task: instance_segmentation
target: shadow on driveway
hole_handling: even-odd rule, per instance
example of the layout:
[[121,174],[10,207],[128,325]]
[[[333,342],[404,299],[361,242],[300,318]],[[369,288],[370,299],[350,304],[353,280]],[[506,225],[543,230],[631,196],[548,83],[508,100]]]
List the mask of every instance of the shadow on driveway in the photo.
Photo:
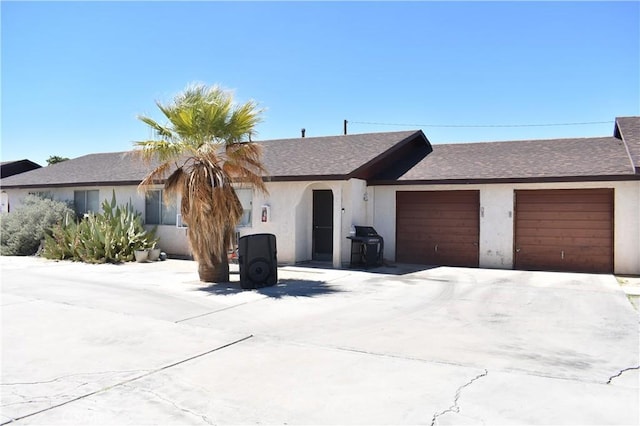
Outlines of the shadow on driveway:
[[[376,274],[395,275],[403,275],[432,269],[441,267],[441,265],[399,264],[393,264],[384,262],[385,264],[381,266],[364,267],[363,265],[356,264],[352,266],[346,264],[340,269],[345,270],[363,272],[367,272]],[[304,261],[302,262],[297,262],[294,266],[299,267],[313,269],[334,269],[331,262],[311,261]]]
[[292,279],[280,279],[277,284],[273,286],[254,289],[242,289],[239,282],[221,283],[215,283],[207,287],[200,288],[199,290],[218,295],[230,295],[248,291],[254,291],[260,294],[276,299],[284,297],[312,297],[344,292],[344,291],[331,286],[327,283],[323,281]]

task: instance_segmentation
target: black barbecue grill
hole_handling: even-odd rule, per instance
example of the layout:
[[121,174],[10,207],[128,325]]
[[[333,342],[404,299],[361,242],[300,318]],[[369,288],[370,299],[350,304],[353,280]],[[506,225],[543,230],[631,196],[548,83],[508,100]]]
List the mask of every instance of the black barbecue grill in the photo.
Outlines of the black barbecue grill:
[[366,267],[375,266],[382,266],[383,262],[383,255],[384,241],[382,236],[380,236],[374,228],[369,226],[355,226],[355,235],[347,237],[351,242],[351,250],[350,267],[357,266],[362,266]]

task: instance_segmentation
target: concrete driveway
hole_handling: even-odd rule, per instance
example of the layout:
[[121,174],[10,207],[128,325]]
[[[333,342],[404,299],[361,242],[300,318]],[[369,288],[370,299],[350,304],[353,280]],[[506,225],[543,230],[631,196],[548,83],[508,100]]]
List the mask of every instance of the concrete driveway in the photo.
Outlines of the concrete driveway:
[[23,424],[585,424],[639,424],[639,318],[613,276],[455,268],[413,269],[409,267],[386,268],[373,272],[293,267],[279,268],[280,285],[256,291],[241,291],[237,283],[208,286],[198,281],[194,262],[174,260],[147,264],[89,265],[29,258],[1,257],[2,302],[2,335],[1,422]]

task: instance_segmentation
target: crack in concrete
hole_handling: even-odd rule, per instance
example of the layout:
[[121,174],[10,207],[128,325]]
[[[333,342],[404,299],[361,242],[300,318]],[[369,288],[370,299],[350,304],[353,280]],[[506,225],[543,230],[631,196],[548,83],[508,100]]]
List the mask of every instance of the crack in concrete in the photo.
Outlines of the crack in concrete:
[[[413,361],[460,367],[480,369],[481,367],[477,365],[467,363],[447,361],[441,359],[427,358],[389,353],[378,352],[350,347],[296,340],[296,337],[286,337],[270,334],[261,334],[260,338],[267,339],[283,344],[287,344],[304,347],[310,347],[357,353],[368,355],[395,358]],[[603,383],[601,378],[588,378],[575,375],[573,376],[563,376],[546,373],[526,368],[500,368],[491,370],[507,373],[513,373],[529,375],[531,376],[572,382],[576,381],[588,383],[599,384]]]
[[22,382],[0,383],[0,386],[32,385],[46,384],[74,377],[83,376],[102,375],[111,374],[132,373],[147,372],[152,370],[142,369],[137,370],[121,370],[107,371],[87,373],[76,373],[68,375],[57,377],[53,379],[40,381],[28,382]]
[[[157,398],[170,404],[179,410],[201,418],[206,424],[214,425],[215,423],[205,415],[197,413],[187,408],[179,406],[178,404],[170,399],[165,397],[150,389],[145,389],[139,388],[140,391],[149,393],[153,395]],[[125,387],[130,387],[125,385]]]
[[132,378],[120,382],[74,398],[31,413],[26,414],[12,419],[8,421],[3,421],[0,426],[40,414],[71,403],[77,401],[90,397],[99,393],[105,392],[114,388],[122,386],[149,376],[156,373],[160,372],[196,359],[247,340],[253,337],[253,334],[210,350],[170,364],[147,372]]
[[15,394],[14,395],[23,399],[24,401],[20,402],[16,402],[4,404],[0,407],[6,407],[36,403],[50,402],[50,397],[45,396],[41,396],[31,397],[31,398],[27,400],[27,397],[23,395]]
[[460,413],[460,408],[458,404],[461,394],[462,390],[468,387],[477,380],[488,375],[488,370],[484,368],[484,372],[475,377],[468,382],[458,388],[456,391],[453,403],[450,407],[444,410],[439,413],[434,413],[431,424],[431,426],[436,426],[438,417],[450,412]]
[[611,384],[612,380],[620,376],[627,371],[640,369],[640,366],[635,366],[633,367],[629,367],[621,370],[616,374],[610,377],[606,383],[607,384]]

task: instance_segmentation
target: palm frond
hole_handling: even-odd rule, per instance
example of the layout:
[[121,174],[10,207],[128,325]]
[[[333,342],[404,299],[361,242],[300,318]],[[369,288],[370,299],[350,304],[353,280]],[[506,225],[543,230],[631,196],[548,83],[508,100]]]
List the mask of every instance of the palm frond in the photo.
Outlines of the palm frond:
[[133,144],[141,149],[136,152],[148,163],[156,160],[160,162],[171,162],[175,161],[182,156],[185,149],[182,143],[170,142],[172,141],[162,140],[155,140],[137,141]]
[[184,183],[187,178],[187,176],[183,168],[184,167],[179,167],[171,173],[165,181],[164,185],[164,189],[166,193],[167,197],[164,198],[168,203],[176,196],[182,193],[182,189],[184,188]]
[[171,169],[172,163],[162,163],[149,172],[142,180],[138,186],[138,192],[144,192],[151,186],[163,181],[167,173]]
[[263,111],[263,110],[257,108],[257,104],[253,101],[248,101],[248,102],[236,108],[229,117],[227,129],[228,136],[227,140],[227,144],[239,143],[249,141],[250,137],[255,135],[255,127],[262,121],[260,117]]
[[262,111],[253,100],[238,106],[233,103],[233,93],[218,86],[209,87],[201,84],[190,85],[167,105],[155,103],[169,123],[163,126],[147,116],[138,118],[156,132],[158,139],[136,142],[142,156],[148,161],[157,160],[160,164],[141,181],[141,188],[164,179],[164,188],[169,198],[180,193],[182,197],[180,209],[188,228],[187,234],[193,255],[200,262],[211,266],[222,261],[242,215],[242,206],[232,186],[234,182],[248,184],[265,193],[266,189],[262,176],[266,172],[261,162],[261,146],[248,142],[255,133],[255,126],[261,122]]
[[225,149],[226,159],[224,163],[224,168],[228,175],[233,177],[234,181],[250,184],[263,193],[268,193],[263,180],[263,175],[267,172],[261,161],[262,148],[259,144],[251,143],[228,144]]
[[160,138],[169,139],[173,139],[173,132],[168,128],[161,125],[154,120],[148,117],[144,116],[138,116],[138,119],[146,124],[153,129]]
[[[210,266],[221,261],[226,254],[226,249],[233,236],[235,227],[239,222],[242,215],[242,206],[232,186],[224,182],[220,169],[212,169],[208,162],[201,162],[194,165],[189,173],[188,180],[185,184],[181,209],[186,221],[189,225],[188,233],[191,249],[196,260]],[[216,182],[216,186],[212,186],[211,182]]]

